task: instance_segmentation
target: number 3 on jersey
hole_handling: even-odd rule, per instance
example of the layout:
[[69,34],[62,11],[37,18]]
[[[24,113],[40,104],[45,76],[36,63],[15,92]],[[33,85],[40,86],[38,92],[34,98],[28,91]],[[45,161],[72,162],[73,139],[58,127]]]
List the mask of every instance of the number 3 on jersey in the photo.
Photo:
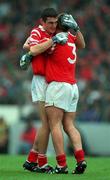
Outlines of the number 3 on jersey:
[[67,43],[69,44],[67,45],[72,47],[72,53],[74,57],[74,59],[71,59],[69,56],[67,59],[70,64],[74,64],[76,61],[76,47],[74,43]]

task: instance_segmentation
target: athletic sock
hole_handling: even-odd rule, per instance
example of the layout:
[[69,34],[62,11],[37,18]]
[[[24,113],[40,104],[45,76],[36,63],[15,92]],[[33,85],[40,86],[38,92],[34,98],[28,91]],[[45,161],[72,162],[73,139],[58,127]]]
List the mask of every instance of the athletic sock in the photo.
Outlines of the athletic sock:
[[38,159],[38,152],[32,149],[31,149],[28,156],[27,161],[31,162],[36,163]]
[[74,153],[77,163],[78,163],[84,160],[85,159],[84,156],[84,152],[81,148],[81,150],[75,151]]
[[58,167],[62,167],[66,166],[66,155],[64,154],[60,154],[62,155],[58,155],[56,158],[58,166]]
[[38,154],[38,163],[39,167],[42,167],[43,165],[43,167],[48,164],[47,161],[47,156],[44,154]]

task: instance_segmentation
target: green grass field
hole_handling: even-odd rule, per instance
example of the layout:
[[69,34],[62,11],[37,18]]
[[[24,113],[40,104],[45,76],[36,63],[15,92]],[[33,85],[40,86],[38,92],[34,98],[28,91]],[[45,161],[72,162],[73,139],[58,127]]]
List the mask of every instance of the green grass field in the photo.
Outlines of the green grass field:
[[[69,174],[62,175],[52,174],[44,174],[34,173],[26,171],[23,170],[22,165],[25,160],[26,156],[16,156],[2,155],[4,156],[0,156],[0,180],[51,180],[49,179],[58,180],[110,180],[110,159],[109,157],[105,158],[99,158],[101,157],[96,158],[92,157],[88,158],[86,158],[88,165],[88,167],[84,175],[72,175],[71,172],[75,165],[75,162],[74,162],[72,157],[68,157],[67,161],[68,163],[69,170]],[[53,165],[56,163],[54,158],[49,158],[49,163]]]

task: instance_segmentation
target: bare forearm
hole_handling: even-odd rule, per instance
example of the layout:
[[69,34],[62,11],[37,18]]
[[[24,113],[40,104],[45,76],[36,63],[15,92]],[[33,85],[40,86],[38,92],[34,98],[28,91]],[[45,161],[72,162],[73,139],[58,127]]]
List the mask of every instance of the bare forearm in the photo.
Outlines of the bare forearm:
[[24,44],[23,47],[24,50],[29,51],[30,50],[30,46],[28,44]]
[[29,41],[29,37],[28,37],[23,46],[23,49],[27,51],[31,50],[30,49]]
[[81,32],[79,31],[77,31],[76,36],[77,37],[76,42],[77,47],[81,49],[84,48],[85,48],[85,41],[83,36]]
[[54,40],[51,39],[47,40],[47,41],[40,44],[38,44],[34,46],[33,45],[30,49],[31,54],[34,56],[38,55],[44,52],[48,49],[53,45],[53,41]]

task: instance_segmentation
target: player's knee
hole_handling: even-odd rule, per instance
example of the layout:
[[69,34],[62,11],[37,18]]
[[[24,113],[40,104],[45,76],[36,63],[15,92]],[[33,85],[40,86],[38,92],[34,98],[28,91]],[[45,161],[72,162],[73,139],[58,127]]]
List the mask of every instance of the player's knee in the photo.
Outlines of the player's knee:
[[41,126],[42,131],[46,131],[50,132],[50,128],[48,124],[42,124],[42,128]]

